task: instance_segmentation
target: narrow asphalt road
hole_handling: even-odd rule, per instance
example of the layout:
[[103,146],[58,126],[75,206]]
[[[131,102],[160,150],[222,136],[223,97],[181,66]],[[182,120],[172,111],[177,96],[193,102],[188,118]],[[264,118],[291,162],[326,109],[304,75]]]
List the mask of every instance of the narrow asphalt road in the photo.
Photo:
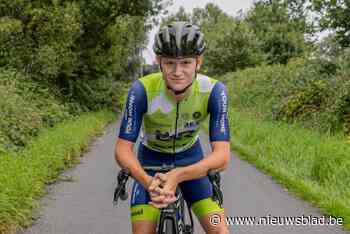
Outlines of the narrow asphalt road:
[[[129,217],[129,201],[121,202],[117,208],[112,206],[112,198],[118,169],[115,163],[113,154],[118,124],[114,123],[106,128],[104,134],[92,144],[89,151],[81,159],[81,164],[63,174],[73,178],[73,182],[60,182],[48,188],[49,192],[41,201],[42,207],[37,213],[38,218],[32,227],[18,232],[18,234],[124,234],[131,233],[131,229]],[[228,170],[222,173],[223,189],[225,198],[224,203],[226,215],[234,217],[253,217],[257,218],[277,216],[284,217],[295,217],[308,216],[319,217],[323,216],[317,209],[312,207],[307,203],[295,198],[279,185],[274,182],[270,177],[263,174],[247,163],[239,159],[236,155],[232,154],[232,162]],[[240,225],[230,225],[230,232],[236,234],[300,234],[344,234],[349,233],[342,230],[340,226],[332,225],[254,225],[250,224]],[[196,220],[195,233],[204,233]],[[204,136],[202,145],[205,150],[209,149],[207,140]],[[128,184],[130,192],[131,180]]]

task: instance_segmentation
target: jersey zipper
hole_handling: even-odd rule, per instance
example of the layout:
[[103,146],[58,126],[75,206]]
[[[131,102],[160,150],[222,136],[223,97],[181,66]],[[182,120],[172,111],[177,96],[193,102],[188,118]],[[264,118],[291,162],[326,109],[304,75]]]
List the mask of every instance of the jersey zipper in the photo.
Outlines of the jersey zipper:
[[173,151],[174,155],[176,153],[175,148],[175,143],[177,135],[177,129],[179,114],[179,106],[180,102],[177,102],[176,112],[175,127],[175,133],[173,141]]

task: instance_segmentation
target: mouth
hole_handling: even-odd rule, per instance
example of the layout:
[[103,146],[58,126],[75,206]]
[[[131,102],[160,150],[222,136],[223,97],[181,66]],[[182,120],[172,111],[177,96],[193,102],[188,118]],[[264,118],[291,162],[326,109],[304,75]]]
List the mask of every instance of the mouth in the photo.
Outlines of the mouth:
[[177,81],[181,81],[185,79],[183,78],[170,78],[170,80]]

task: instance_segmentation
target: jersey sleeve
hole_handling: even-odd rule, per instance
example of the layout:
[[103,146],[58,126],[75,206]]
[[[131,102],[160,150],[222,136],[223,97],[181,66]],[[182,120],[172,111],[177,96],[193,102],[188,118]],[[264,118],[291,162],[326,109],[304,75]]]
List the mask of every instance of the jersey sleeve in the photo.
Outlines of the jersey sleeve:
[[120,138],[134,142],[137,140],[141,126],[143,117],[143,114],[147,112],[147,99],[146,92],[144,87],[140,81],[137,80],[133,82],[132,86],[129,91],[123,114],[123,119],[122,119],[119,131],[119,138]]
[[228,116],[228,97],[227,93],[226,88],[222,82],[218,81],[213,88],[209,98],[208,105],[208,111],[210,115],[209,126],[209,135],[210,141],[230,141],[230,136]]

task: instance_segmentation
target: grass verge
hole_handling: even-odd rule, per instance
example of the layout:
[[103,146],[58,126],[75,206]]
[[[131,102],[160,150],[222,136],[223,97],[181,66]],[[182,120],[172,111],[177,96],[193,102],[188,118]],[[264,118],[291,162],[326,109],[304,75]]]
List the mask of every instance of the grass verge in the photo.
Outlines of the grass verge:
[[31,222],[32,212],[38,205],[37,199],[45,193],[45,185],[54,182],[63,170],[77,163],[79,155],[86,149],[93,136],[99,134],[106,124],[116,119],[114,113],[106,111],[84,114],[75,120],[67,121],[58,125],[53,128],[43,130],[38,137],[31,141],[23,151],[17,153],[1,155],[0,160],[0,233],[15,233],[18,228],[22,226],[28,226]]
[[230,111],[230,123],[232,138],[231,146],[234,151],[238,152],[239,156],[253,164],[267,174],[273,176],[276,180],[298,196],[318,207],[323,213],[343,219],[345,229],[350,230],[350,143],[343,135],[331,136],[322,135],[303,128],[297,125],[292,125],[280,122],[261,121],[252,114],[235,109]]

